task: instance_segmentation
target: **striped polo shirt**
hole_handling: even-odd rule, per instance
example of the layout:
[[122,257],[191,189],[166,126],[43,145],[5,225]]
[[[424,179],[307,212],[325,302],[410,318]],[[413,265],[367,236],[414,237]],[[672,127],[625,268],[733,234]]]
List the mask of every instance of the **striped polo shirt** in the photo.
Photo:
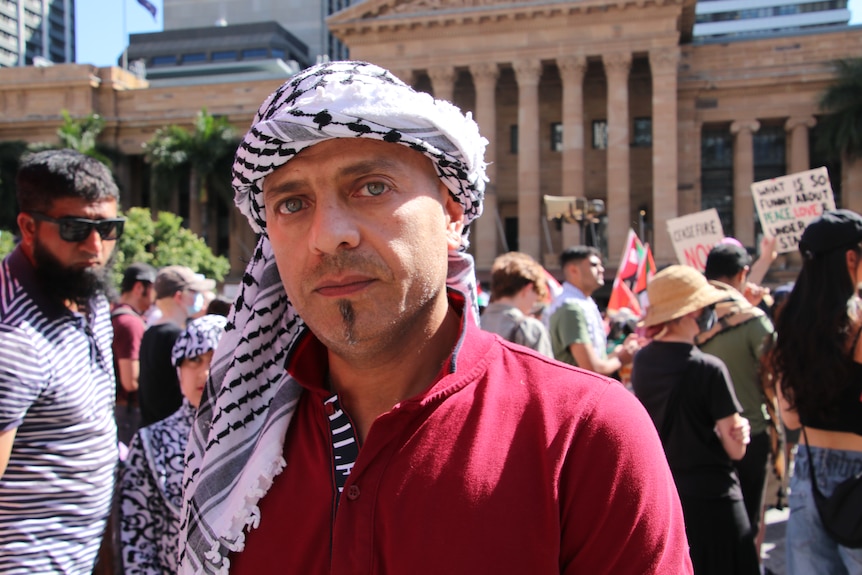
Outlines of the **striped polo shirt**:
[[115,389],[111,342],[112,332],[108,302],[102,295],[92,301],[86,317],[44,297],[31,264],[19,247],[0,264],[0,430],[17,429],[8,466],[0,481],[0,574],[39,573],[91,574],[110,508],[117,455],[116,428],[113,416]]

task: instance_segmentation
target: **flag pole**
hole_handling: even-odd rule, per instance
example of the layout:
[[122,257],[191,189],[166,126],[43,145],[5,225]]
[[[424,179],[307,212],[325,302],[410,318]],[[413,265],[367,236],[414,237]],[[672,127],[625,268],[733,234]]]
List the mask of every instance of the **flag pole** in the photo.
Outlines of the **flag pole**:
[[126,8],[127,0],[122,0],[122,17],[123,25],[122,23],[123,39],[123,48],[121,65],[124,70],[128,70],[128,47],[127,24],[127,17]]

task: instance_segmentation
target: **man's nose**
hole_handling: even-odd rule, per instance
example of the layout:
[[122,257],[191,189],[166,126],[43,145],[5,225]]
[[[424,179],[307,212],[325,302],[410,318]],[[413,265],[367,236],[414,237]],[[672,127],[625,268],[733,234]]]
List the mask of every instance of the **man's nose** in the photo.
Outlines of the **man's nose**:
[[313,208],[311,228],[309,232],[309,244],[312,250],[319,253],[334,253],[340,249],[357,247],[360,236],[355,215],[342,199],[335,197],[318,201]]

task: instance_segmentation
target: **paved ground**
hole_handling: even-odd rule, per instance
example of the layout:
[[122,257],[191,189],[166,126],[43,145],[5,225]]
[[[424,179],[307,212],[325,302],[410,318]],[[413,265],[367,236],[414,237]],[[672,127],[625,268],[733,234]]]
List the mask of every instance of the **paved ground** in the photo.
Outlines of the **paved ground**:
[[789,514],[789,510],[786,506],[783,510],[771,509],[767,510],[766,517],[767,526],[765,539],[761,549],[761,554],[764,566],[772,570],[775,575],[786,575],[785,562],[785,533],[786,521]]
[[777,494],[779,485],[773,474],[770,472],[767,486],[766,499],[767,508],[765,520],[766,524],[766,533],[761,549],[761,554],[763,565],[768,568],[776,575],[786,575],[785,560],[785,533],[786,523],[789,513],[786,496],[783,500],[783,509],[776,508],[777,502]]

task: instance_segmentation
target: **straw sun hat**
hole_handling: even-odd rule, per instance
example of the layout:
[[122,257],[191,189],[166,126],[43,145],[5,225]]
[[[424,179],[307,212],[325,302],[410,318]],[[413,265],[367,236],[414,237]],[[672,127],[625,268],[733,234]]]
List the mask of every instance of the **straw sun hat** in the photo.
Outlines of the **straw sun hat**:
[[691,267],[683,265],[672,265],[657,273],[647,286],[649,305],[643,324],[646,327],[662,324],[727,298],[727,294],[709,284],[704,275]]

